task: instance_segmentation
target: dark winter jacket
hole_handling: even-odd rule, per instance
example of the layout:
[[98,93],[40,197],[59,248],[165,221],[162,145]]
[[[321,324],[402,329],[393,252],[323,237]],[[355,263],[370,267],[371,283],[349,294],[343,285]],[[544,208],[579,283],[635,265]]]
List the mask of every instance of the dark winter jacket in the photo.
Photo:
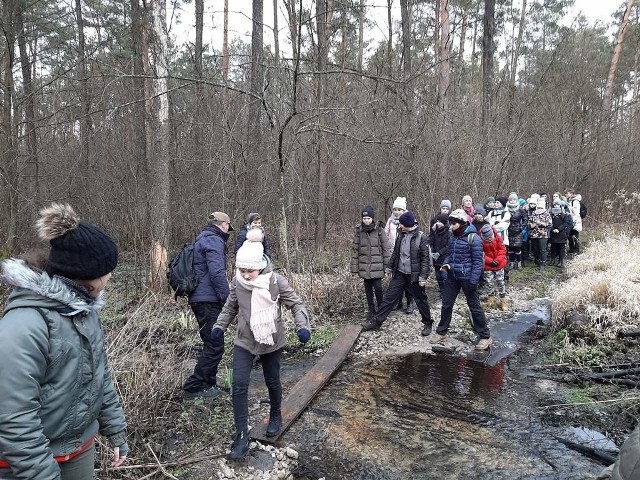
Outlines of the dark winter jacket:
[[636,480],[640,478],[640,426],[638,426],[621,446],[618,458],[613,466],[611,474],[611,480]]
[[[250,324],[252,291],[241,284],[234,278],[231,283],[230,294],[213,328],[219,328],[225,331],[233,320],[237,321],[236,335],[233,343],[255,355],[260,355],[270,353],[283,348],[287,342],[287,338],[284,321],[281,314],[281,307],[275,321],[276,331],[273,335],[274,345],[262,344],[255,340]],[[272,265],[269,260],[267,267],[260,272],[271,274],[269,290],[272,300],[278,300],[278,306],[284,305],[292,311],[294,321],[296,325],[296,330],[303,328],[311,332],[311,328],[308,313],[300,298],[289,284],[286,278],[272,271]]]
[[[465,234],[460,237],[453,236],[449,245],[449,251],[444,263],[450,265],[450,269],[448,275],[457,280],[466,280],[473,285],[478,285],[484,268],[483,253],[483,247],[482,242],[473,225],[469,225],[465,230]],[[473,233],[472,241],[469,241],[469,234]]]
[[447,255],[452,234],[448,224],[441,228],[436,228],[431,230],[429,234],[429,242],[432,253],[438,253],[438,258],[433,260],[433,265],[438,268],[443,265],[444,260]]
[[[570,215],[566,214],[558,214],[556,215],[552,215],[552,223],[550,237],[550,243],[562,244],[567,242],[572,226]],[[558,233],[554,233],[554,230],[558,230]]]
[[422,280],[426,281],[430,272],[431,267],[430,246],[429,248],[428,236],[421,232],[417,224],[414,230],[405,233],[402,229],[398,229],[398,236],[395,243],[389,264],[386,270],[394,274],[398,272],[398,268],[400,263],[400,250],[403,239],[407,236],[411,237],[410,251],[411,271],[411,282],[414,283]]
[[77,451],[99,432],[108,438],[111,446],[120,446],[126,442],[126,422],[107,362],[102,325],[98,315],[103,303],[101,298],[89,299],[71,288],[59,277],[50,277],[45,273],[31,269],[22,260],[10,259],[3,263],[3,281],[15,287],[8,299],[4,314],[0,322],[0,458],[11,466],[15,476],[20,479],[54,480],[60,478],[60,470],[53,456],[64,456]]
[[389,264],[391,247],[383,226],[376,226],[373,224],[366,226],[362,224],[356,227],[352,245],[351,266],[350,270],[352,274],[357,274],[364,279],[369,279],[384,278],[385,267]]
[[189,303],[206,302],[225,302],[229,294],[229,284],[226,272],[226,243],[230,234],[224,232],[214,225],[206,224],[196,239],[194,246],[194,270],[198,280],[198,284],[195,290],[189,297]]
[[521,247],[523,242],[523,231],[527,223],[527,217],[526,212],[521,209],[521,207],[509,212],[511,212],[510,223],[508,228],[509,246],[512,247]]
[[[502,238],[494,228],[494,239],[490,242],[483,241],[484,261],[484,271],[498,271],[506,267],[508,262],[507,255],[507,249],[503,243]],[[498,265],[491,265],[495,260]]]
[[[238,232],[235,244],[235,249],[234,253],[237,254],[238,250],[243,244],[246,239],[247,234],[249,227],[246,223]],[[261,228],[263,235],[263,239],[262,241],[264,253],[270,259],[272,259],[272,254],[267,236],[262,227],[253,227],[256,228]]]

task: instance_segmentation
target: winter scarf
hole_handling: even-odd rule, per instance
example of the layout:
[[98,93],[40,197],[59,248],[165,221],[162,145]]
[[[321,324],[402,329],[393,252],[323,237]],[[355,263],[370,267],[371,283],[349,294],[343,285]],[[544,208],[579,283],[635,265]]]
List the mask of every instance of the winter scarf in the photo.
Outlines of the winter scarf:
[[394,213],[392,213],[391,217],[390,217],[393,224],[397,226],[399,224],[399,220],[400,216],[396,216],[396,214]]
[[363,222],[361,225],[361,229],[366,232],[370,232],[376,229],[376,226],[374,222],[370,223],[372,224],[366,225]]
[[269,345],[274,345],[273,334],[277,332],[275,322],[279,312],[278,301],[279,296],[275,301],[271,297],[269,286],[271,279],[275,282],[277,277],[271,272],[260,274],[254,281],[248,281],[243,278],[239,271],[236,272],[236,282],[252,292],[251,299],[251,308],[250,327],[254,337],[258,343]]

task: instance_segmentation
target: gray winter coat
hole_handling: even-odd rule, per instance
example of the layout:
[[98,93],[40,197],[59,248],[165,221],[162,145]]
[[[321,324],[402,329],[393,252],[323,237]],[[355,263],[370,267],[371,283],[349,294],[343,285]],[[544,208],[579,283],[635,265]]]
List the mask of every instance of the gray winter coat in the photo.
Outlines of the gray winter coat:
[[123,411],[113,383],[105,352],[103,330],[98,314],[104,302],[99,298],[91,303],[72,290],[59,278],[32,270],[23,261],[12,259],[3,262],[3,281],[15,287],[8,300],[4,314],[0,322],[0,457],[11,465],[14,475],[20,479],[50,480],[59,478],[60,470],[53,457],[72,454],[99,432],[109,438],[110,445],[119,446],[126,442],[126,425]]
[[384,278],[385,268],[389,263],[391,252],[391,247],[387,236],[382,226],[378,226],[372,230],[368,231],[364,229],[360,225],[356,227],[354,238],[352,245],[351,266],[350,273],[357,274],[364,279]]
[[[260,355],[270,353],[282,348],[287,344],[283,318],[280,310],[275,322],[277,332],[273,334],[274,345],[262,344],[256,341],[250,327],[252,291],[237,283],[235,276],[230,287],[230,294],[213,328],[219,328],[225,331],[233,320],[237,318],[237,326],[234,344],[248,351],[254,355]],[[286,278],[272,271],[271,261],[260,273],[271,273],[270,291],[272,300],[278,299],[279,306],[284,305],[292,310],[293,315],[297,330],[304,328],[311,332],[311,328],[308,313],[300,298],[289,284]]]

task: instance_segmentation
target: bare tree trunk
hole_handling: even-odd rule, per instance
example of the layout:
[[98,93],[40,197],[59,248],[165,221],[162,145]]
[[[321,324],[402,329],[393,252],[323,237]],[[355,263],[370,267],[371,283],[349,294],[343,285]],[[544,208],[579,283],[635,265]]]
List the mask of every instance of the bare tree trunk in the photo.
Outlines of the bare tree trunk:
[[225,108],[228,104],[229,98],[228,94],[228,90],[226,88],[228,82],[229,64],[228,37],[228,0],[224,0],[223,27],[223,35],[222,58],[222,68],[223,80],[225,87],[223,98]]
[[[441,44],[440,40],[441,24],[441,20],[440,16],[441,10],[441,0],[434,0],[434,43],[433,47],[434,53],[434,63],[436,66],[435,72],[437,77],[439,76],[440,64],[440,54]],[[435,82],[436,96],[440,95],[439,94],[438,89],[439,87],[438,82]]]
[[440,47],[440,63],[438,85],[438,98],[437,102],[439,107],[443,110],[447,110],[448,104],[447,94],[450,82],[450,60],[449,62],[451,40],[450,35],[450,24],[448,6],[449,0],[441,0],[441,24]]
[[152,5],[153,27],[152,58],[155,75],[153,82],[154,106],[154,141],[152,179],[150,188],[153,193],[150,204],[150,217],[155,220],[151,223],[152,246],[151,253],[150,278],[150,287],[156,291],[161,291],[166,283],[165,273],[167,264],[167,250],[168,236],[170,229],[170,211],[169,207],[170,191],[170,181],[169,160],[171,131],[169,114],[168,79],[168,64],[167,60],[168,44],[168,37],[166,27],[166,13],[165,0],[153,0]]
[[616,44],[612,58],[605,89],[603,101],[603,112],[609,112],[611,106],[611,102],[613,94],[615,76],[621,53],[626,32],[631,12],[636,0],[628,0],[625,12],[619,28],[616,40]]
[[410,78],[412,70],[411,45],[411,16],[409,6],[409,0],[400,0],[402,27],[402,56],[404,80],[406,81]]
[[[325,101],[326,79],[325,72],[328,60],[328,25],[331,16],[332,0],[317,0],[316,7],[317,42],[317,66],[318,74],[316,78],[316,106],[318,122],[322,124],[322,111]],[[326,239],[326,203],[328,187],[328,170],[329,160],[326,134],[319,127],[316,133],[316,144],[318,164],[318,180],[317,223],[315,239],[317,250],[322,247]]]
[[[640,67],[640,33],[636,33],[636,40],[634,60],[634,77],[631,106],[630,139],[632,147],[636,144],[640,130],[640,119],[638,103],[640,100],[640,81],[639,77],[640,73],[639,69]],[[636,25],[639,25],[638,18],[640,15],[637,11],[636,16]]]
[[204,159],[203,137],[203,133],[200,119],[203,111],[202,105],[204,100],[202,83],[203,77],[203,28],[204,0],[195,0],[195,40],[194,63],[194,71],[196,83],[195,86],[195,97],[193,129],[194,129],[195,157],[199,161]]
[[81,0],[76,0],[75,5],[76,23],[78,31],[78,63],[77,76],[80,83],[81,108],[80,123],[81,161],[86,174],[91,171],[90,150],[90,145],[89,141],[93,127],[90,115],[91,103],[89,84],[84,29],[84,23]]
[[516,89],[516,77],[522,41],[526,23],[526,16],[527,0],[522,0],[522,5],[518,29],[518,33],[514,44],[512,48],[512,54],[510,71],[509,94],[509,100],[507,118],[507,124],[511,126],[513,125],[512,118],[513,115]]
[[293,58],[298,60],[298,32],[299,24],[296,12],[296,7],[295,0],[283,0],[287,11],[288,17],[288,21],[290,32],[291,41],[292,47]]
[[364,0],[360,0],[359,12],[358,25],[358,47],[357,68],[360,73],[363,67],[364,36],[364,21],[366,9],[365,5]]
[[13,102],[14,86],[13,75],[15,39],[14,22],[14,3],[10,1],[5,1],[0,4],[1,11],[0,24],[0,31],[4,34],[3,45],[0,49],[0,83],[2,90],[0,116],[0,187],[0,194],[3,207],[0,218],[5,226],[2,230],[4,234],[4,250],[9,253],[15,251],[16,243],[18,216],[18,194],[20,187],[17,153],[14,134]]
[[465,60],[464,58],[467,32],[468,28],[468,8],[463,6],[461,25],[461,29],[459,45],[459,59],[458,63],[459,67],[458,86],[459,91],[463,84],[464,75],[466,68]]
[[400,0],[401,11],[402,37],[403,76],[404,82],[403,89],[403,93],[406,103],[406,114],[409,121],[409,132],[408,136],[410,140],[408,156],[411,165],[415,164],[416,147],[415,138],[417,131],[414,91],[410,83],[413,71],[412,68],[412,14],[409,0]]
[[273,21],[274,21],[273,27],[274,43],[274,61],[275,65],[279,65],[280,55],[279,40],[278,17],[278,0],[273,0],[274,17]]
[[393,78],[393,73],[394,69],[393,62],[393,34],[392,11],[392,6],[393,0],[387,0],[387,10],[388,30],[388,34],[386,50],[386,63],[388,71],[387,75],[389,78]]
[[[249,99],[247,125],[247,154],[246,163],[251,171],[258,163],[258,154],[261,138],[260,122],[261,112],[261,100],[263,92],[264,76],[264,71],[262,63],[263,41],[263,0],[253,0],[251,55],[251,67],[250,90],[253,95]],[[245,182],[243,200],[249,199],[252,195],[251,190],[256,183],[252,181],[248,183],[250,177],[244,174],[243,178]]]
[[495,47],[494,43],[495,27],[495,0],[484,0],[485,7],[483,23],[483,41],[482,70],[483,86],[482,117],[483,137],[485,137],[484,143],[486,143],[486,135],[489,121],[493,92],[493,55]]
[[40,187],[40,181],[39,162],[37,150],[37,138],[35,116],[35,92],[33,86],[31,71],[31,62],[28,54],[22,7],[16,10],[16,26],[18,30],[18,40],[24,95],[25,120],[28,158],[27,159],[28,170],[32,176],[33,180],[31,185],[32,189],[32,197],[36,204],[40,203],[41,194]]

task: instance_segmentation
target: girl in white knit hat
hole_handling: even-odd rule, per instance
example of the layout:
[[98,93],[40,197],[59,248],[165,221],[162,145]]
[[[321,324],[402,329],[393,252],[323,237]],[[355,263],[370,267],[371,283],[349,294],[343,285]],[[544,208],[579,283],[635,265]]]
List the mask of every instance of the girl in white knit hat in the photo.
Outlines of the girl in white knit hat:
[[[389,240],[391,250],[393,250],[398,235],[399,223],[399,217],[407,211],[407,202],[406,197],[396,197],[392,206],[392,214],[388,219],[385,227],[385,231]],[[408,314],[414,314],[413,297],[409,291],[407,290],[405,294],[407,304],[405,312]],[[402,296],[397,306],[398,311],[403,308]]]
[[212,338],[220,340],[231,322],[235,319],[238,323],[234,343],[232,367],[233,371],[232,399],[236,432],[228,459],[239,460],[249,453],[248,436],[248,388],[254,357],[260,356],[265,383],[269,391],[270,415],[266,436],[278,436],[282,425],[281,406],[282,392],[280,369],[282,349],[288,343],[280,308],[283,304],[292,311],[299,341],[304,344],[310,340],[311,330],[308,313],[300,298],[294,291],[285,277],[273,271],[270,259],[263,254],[262,233],[258,228],[247,231],[247,238],[236,254],[236,274],[230,285],[230,294],[211,332]]

